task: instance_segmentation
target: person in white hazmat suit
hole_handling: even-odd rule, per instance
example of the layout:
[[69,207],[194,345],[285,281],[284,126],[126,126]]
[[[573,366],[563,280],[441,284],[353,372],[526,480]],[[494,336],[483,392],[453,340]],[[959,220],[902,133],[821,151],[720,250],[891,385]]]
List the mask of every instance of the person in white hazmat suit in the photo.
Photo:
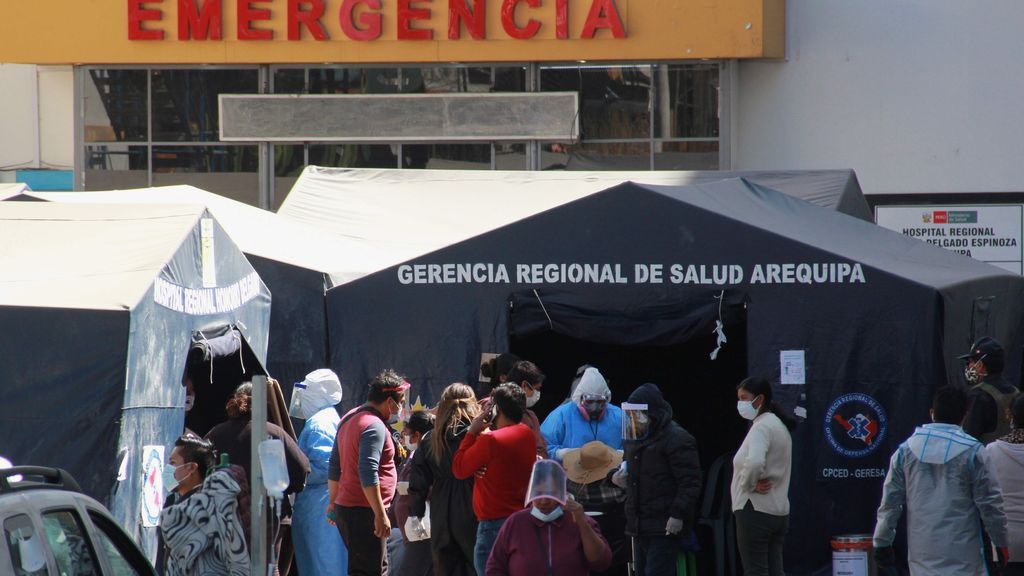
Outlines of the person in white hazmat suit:
[[340,417],[335,407],[342,400],[342,388],[338,376],[330,369],[319,369],[310,373],[293,389],[289,412],[292,417],[306,421],[296,443],[310,461],[310,473],[307,478],[305,489],[296,496],[292,522],[292,534],[296,563],[300,574],[324,575],[343,574],[348,563],[348,553],[335,527],[331,525],[324,512],[328,505],[327,469],[340,421]]
[[1000,562],[1005,565],[1008,557],[1007,523],[998,484],[987,464],[983,445],[959,427],[966,413],[966,392],[961,388],[946,386],[935,392],[931,410],[933,423],[918,427],[910,438],[901,444],[893,455],[884,485],[873,540],[876,563],[880,566],[891,566],[896,562],[892,546],[898,521],[906,506],[908,513],[908,559],[911,576],[986,576],[981,528],[983,524],[998,552]]

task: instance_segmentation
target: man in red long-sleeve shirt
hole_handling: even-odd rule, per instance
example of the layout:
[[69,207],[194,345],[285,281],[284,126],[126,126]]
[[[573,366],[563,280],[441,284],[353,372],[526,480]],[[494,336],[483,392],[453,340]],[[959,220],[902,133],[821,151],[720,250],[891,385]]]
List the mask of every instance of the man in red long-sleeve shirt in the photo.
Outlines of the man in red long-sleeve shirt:
[[[513,384],[504,384],[494,389],[491,395],[494,417],[485,412],[473,420],[464,439],[454,456],[452,471],[455,478],[464,479],[481,472],[474,481],[473,508],[478,521],[477,537],[474,553],[474,564],[478,575],[484,575],[487,560],[502,525],[507,517],[524,508],[532,468],[536,458],[534,434],[530,428],[521,422],[525,410],[526,398],[521,386]],[[489,423],[496,427],[492,432],[484,433]]]

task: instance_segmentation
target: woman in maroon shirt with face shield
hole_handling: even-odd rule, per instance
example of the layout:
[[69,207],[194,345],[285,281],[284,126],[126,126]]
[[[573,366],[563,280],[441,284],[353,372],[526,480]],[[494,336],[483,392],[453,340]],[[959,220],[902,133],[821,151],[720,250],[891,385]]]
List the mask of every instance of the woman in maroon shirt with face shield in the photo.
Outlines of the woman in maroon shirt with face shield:
[[545,460],[535,463],[527,503],[529,507],[510,516],[503,524],[486,565],[486,576],[498,576],[528,574],[539,576],[584,576],[607,569],[611,562],[611,550],[595,522],[584,513],[581,505],[566,496],[565,472],[556,461]]

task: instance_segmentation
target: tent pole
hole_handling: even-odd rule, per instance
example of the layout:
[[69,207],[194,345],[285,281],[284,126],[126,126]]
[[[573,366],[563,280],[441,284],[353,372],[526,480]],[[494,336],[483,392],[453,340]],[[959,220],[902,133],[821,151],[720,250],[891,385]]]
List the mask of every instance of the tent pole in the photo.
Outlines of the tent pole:
[[266,550],[266,537],[265,504],[267,499],[259,456],[259,444],[266,438],[267,408],[267,376],[257,375],[252,377],[251,464],[250,490],[251,498],[251,540],[250,544],[251,564],[250,574],[256,576],[265,574],[267,569]]

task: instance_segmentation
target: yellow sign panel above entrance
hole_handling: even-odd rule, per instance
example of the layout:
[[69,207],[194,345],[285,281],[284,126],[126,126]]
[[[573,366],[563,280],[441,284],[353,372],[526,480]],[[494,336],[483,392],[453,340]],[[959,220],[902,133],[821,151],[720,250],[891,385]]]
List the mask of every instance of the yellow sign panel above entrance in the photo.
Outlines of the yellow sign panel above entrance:
[[244,64],[502,62],[600,60],[611,61],[756,58],[782,58],[784,39],[784,0],[92,0],[56,0],[52,2],[0,2],[0,62],[51,64]]

